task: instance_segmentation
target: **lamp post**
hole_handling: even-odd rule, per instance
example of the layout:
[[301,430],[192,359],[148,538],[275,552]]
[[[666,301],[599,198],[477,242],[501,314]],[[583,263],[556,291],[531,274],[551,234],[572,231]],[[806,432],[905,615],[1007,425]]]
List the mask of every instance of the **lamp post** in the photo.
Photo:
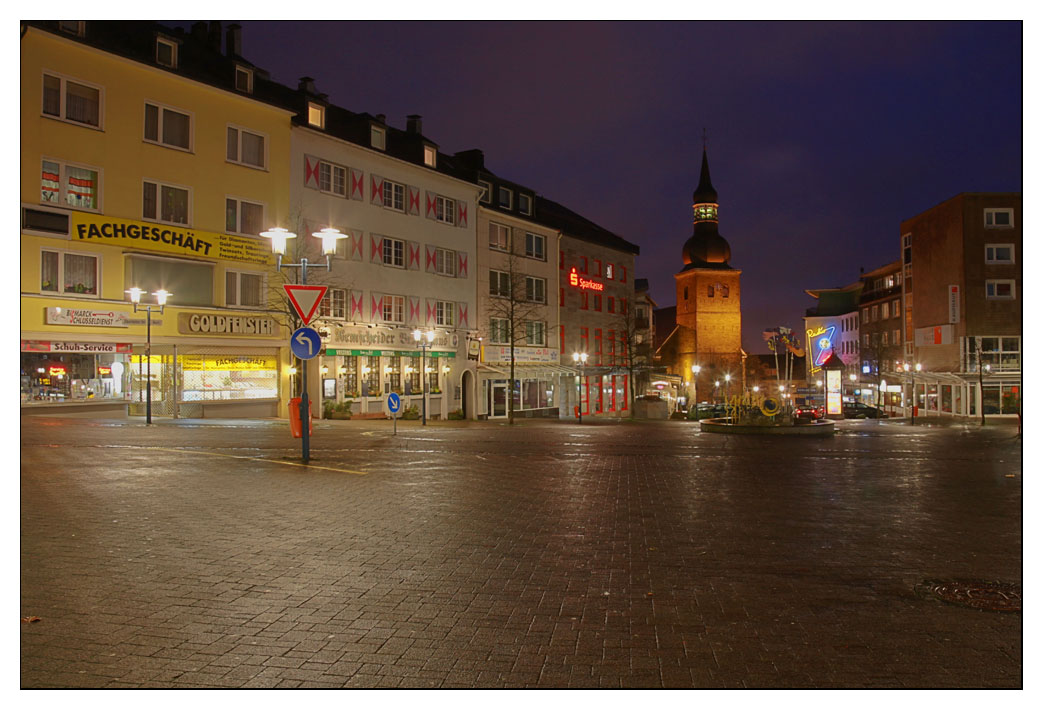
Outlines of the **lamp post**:
[[[153,307],[150,303],[141,306],[147,313],[146,348],[147,370],[146,378],[146,425],[152,425],[151,390],[151,318]],[[137,287],[132,287],[126,291],[130,296],[134,312],[139,312],[140,299],[144,291]],[[159,315],[163,313],[167,298],[172,294],[164,289],[160,289],[152,294],[156,297]]]
[[985,427],[984,399],[983,392],[983,371],[991,371],[991,366],[987,364],[982,364],[982,353],[980,343],[980,338],[976,338],[975,346],[977,351],[977,360],[979,379],[978,402],[978,407],[980,411],[981,425]]
[[691,370],[693,374],[693,398],[697,420],[699,419],[698,400],[697,391],[698,377],[701,370],[701,366],[697,364],[691,366]]
[[915,425],[916,402],[915,383],[915,373],[921,371],[922,367],[921,363],[917,363],[912,368],[908,362],[903,365],[905,371],[910,373],[910,388],[911,392],[910,415],[910,425]]
[[578,423],[582,423],[583,395],[583,387],[585,379],[585,364],[588,358],[588,354],[584,352],[583,353],[573,352],[573,361],[580,366],[581,373],[578,388],[579,409],[578,418]]
[[414,341],[421,347],[422,355],[421,373],[422,381],[422,425],[426,426],[427,375],[426,360],[426,350],[433,342],[435,335],[434,330],[422,331],[416,328],[413,332]]
[[731,374],[725,374],[726,392],[725,401],[727,402],[730,396],[730,386]]
[[716,398],[719,390],[720,382],[719,380],[715,380],[714,385],[714,391],[713,396],[714,402],[713,402],[716,406]]
[[[284,267],[289,268],[301,268],[301,285],[307,285],[307,270],[309,263],[306,257],[302,256],[299,262],[284,264],[282,260],[288,239],[296,238],[296,234],[282,228],[276,227],[260,233],[260,236],[271,239],[273,252],[277,257],[277,269],[281,271]],[[309,417],[310,403],[307,385],[307,363],[302,366],[301,389],[301,399],[299,413],[301,423],[302,459],[306,464],[310,457],[310,422]],[[345,237],[339,230],[327,227],[311,235],[322,241],[322,252],[325,257],[325,267],[328,272],[331,268],[331,257],[336,251],[336,241]]]

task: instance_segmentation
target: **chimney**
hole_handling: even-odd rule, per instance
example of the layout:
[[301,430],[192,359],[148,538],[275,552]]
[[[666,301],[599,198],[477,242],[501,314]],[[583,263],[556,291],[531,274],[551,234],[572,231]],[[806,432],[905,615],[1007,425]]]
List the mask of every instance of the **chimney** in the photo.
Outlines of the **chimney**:
[[201,45],[205,45],[207,42],[207,24],[203,21],[192,23],[191,28],[191,35],[194,41]]
[[378,122],[382,123],[386,123],[386,115],[382,113],[380,114],[376,114],[375,118]]
[[242,27],[238,24],[230,24],[226,31],[226,35],[225,50],[227,55],[237,57],[241,56],[241,33]]
[[301,77],[299,80],[298,91],[304,92],[310,94],[316,93],[314,79],[310,77]]
[[454,157],[461,161],[468,168],[476,170],[484,170],[484,154],[482,150],[478,149],[472,149],[455,153]]
[[422,132],[422,116],[415,114],[407,115],[407,133],[420,135]]
[[208,44],[213,51],[219,54],[221,50],[221,21],[210,21],[209,26]]

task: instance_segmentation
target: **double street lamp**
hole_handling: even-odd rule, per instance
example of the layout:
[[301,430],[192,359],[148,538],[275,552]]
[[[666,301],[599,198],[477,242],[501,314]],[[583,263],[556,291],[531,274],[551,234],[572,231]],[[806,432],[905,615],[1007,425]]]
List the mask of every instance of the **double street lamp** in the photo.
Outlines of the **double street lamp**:
[[702,369],[700,365],[696,364],[691,366],[691,370],[693,374],[693,401],[695,406],[696,418],[697,420],[699,418],[697,385],[698,383],[698,376]]
[[[308,258],[302,256],[299,262],[284,264],[282,260],[289,239],[296,238],[296,234],[285,229],[276,227],[259,234],[271,240],[273,253],[277,256],[277,268],[280,272],[283,268],[301,268],[301,285],[307,285]],[[302,367],[300,407],[299,411],[302,435],[302,459],[306,464],[310,457],[310,416],[310,403],[307,385],[307,367],[305,363]],[[325,267],[328,272],[331,268],[331,256],[336,253],[336,241],[345,237],[338,229],[327,227],[311,235],[322,241],[322,252],[325,257]]]
[[585,364],[589,355],[585,352],[574,352],[573,357],[574,363],[580,367],[580,380],[578,386],[578,396],[579,402],[578,419],[578,423],[582,423],[583,399],[583,387],[585,383]]
[[[152,424],[151,365],[151,319],[153,308],[151,304],[140,305],[140,300],[144,290],[137,287],[132,287],[126,291],[130,296],[134,312],[139,312],[139,306],[145,310],[147,315],[146,348],[147,371],[146,378],[146,424]],[[156,297],[158,314],[162,314],[168,297],[173,295],[163,288],[151,294]]]
[[426,352],[433,342],[435,335],[434,330],[423,331],[417,329],[413,331],[413,337],[416,343],[420,346],[422,354],[421,373],[422,380],[421,384],[422,396],[422,425],[426,426],[426,409],[428,376],[426,364]]

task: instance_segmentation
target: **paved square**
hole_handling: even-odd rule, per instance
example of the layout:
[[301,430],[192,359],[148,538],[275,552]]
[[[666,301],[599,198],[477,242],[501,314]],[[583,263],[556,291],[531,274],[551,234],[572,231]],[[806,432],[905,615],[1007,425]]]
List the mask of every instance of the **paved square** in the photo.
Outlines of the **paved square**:
[[21,625],[22,687],[410,687],[699,688],[1020,687],[1022,683],[1022,614],[980,611],[922,598],[913,589],[924,579],[962,578],[1022,582],[1022,450],[1014,426],[907,426],[898,422],[843,422],[829,440],[734,437],[703,433],[687,422],[627,423],[400,423],[395,437],[388,422],[316,422],[310,467],[300,466],[300,446],[284,423],[271,421],[164,421],[147,428],[141,422],[22,417],[21,465],[21,616],[42,619]]

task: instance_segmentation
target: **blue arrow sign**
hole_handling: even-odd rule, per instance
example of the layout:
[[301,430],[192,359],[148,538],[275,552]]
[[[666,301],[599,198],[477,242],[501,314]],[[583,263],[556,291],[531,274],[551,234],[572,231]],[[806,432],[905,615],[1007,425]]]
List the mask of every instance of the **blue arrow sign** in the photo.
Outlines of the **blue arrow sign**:
[[291,351],[299,358],[303,360],[308,360],[317,356],[321,349],[321,340],[318,332],[311,328],[307,327],[302,327],[295,330],[291,336],[290,343]]
[[400,396],[396,393],[393,392],[388,395],[387,400],[387,404],[388,408],[391,413],[396,413],[400,410],[401,406],[401,401]]

